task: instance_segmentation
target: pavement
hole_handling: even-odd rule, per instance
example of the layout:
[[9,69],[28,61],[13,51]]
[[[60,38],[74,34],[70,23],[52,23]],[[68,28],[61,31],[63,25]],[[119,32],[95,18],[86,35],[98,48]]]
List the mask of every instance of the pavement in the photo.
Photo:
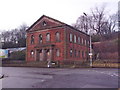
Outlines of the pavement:
[[6,75],[4,76],[6,77],[2,78],[2,88],[118,88],[118,80],[119,76],[118,73],[118,69],[98,68],[88,68],[84,69],[84,68],[73,69],[55,68],[33,68],[15,67],[3,67],[2,70],[2,74]]
[[3,76],[2,73],[1,75],[0,73],[0,80]]

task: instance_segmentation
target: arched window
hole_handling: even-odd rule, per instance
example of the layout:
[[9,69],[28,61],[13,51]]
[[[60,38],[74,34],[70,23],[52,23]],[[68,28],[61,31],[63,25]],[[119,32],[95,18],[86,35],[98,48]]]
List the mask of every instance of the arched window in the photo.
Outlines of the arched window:
[[42,34],[40,34],[39,37],[39,43],[42,43]]
[[46,35],[46,41],[50,41],[50,34],[48,32]]
[[84,44],[84,39],[82,37],[82,44]]
[[42,24],[44,25],[42,26],[44,26],[48,25],[47,24],[44,20]]
[[78,44],[80,44],[80,37],[78,37]]
[[31,39],[31,44],[34,44],[34,36],[32,34]]
[[89,46],[89,39],[88,41],[88,48]]
[[30,55],[32,57],[34,57],[34,52],[35,51],[31,50]]
[[56,34],[56,41],[60,41],[60,33],[58,31]]
[[70,42],[72,42],[72,34],[70,32]]
[[58,49],[56,49],[56,56],[59,57],[60,55],[60,50]]
[[86,39],[85,41],[85,47],[86,45]]
[[76,43],[76,35],[74,35],[74,43]]

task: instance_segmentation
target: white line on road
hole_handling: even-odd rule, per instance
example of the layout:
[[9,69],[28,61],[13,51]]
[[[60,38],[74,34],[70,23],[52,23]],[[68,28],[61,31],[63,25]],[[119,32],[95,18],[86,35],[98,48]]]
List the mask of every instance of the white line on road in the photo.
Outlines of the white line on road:
[[120,77],[117,73],[112,73],[108,72],[107,74],[107,72],[103,72],[94,70],[87,70],[89,71],[93,71],[99,73],[108,75],[113,76]]

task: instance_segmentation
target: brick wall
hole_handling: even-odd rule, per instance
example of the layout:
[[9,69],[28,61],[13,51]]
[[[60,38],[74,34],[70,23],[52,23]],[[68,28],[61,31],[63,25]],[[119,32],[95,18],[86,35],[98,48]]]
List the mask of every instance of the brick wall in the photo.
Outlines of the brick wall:
[[[26,60],[29,61],[34,61],[36,60],[36,56],[31,57],[30,53],[32,49],[33,50],[35,54],[36,50],[37,45],[39,47],[38,49],[42,48],[43,46],[43,48],[48,46],[48,48],[50,48],[49,45],[54,45],[53,52],[53,56],[52,54],[53,58],[51,58],[55,61],[66,60],[86,60],[87,58],[87,54],[85,54],[89,52],[88,42],[89,40],[89,36],[81,32],[76,30],[70,26],[61,22],[50,18],[45,16],[41,16],[43,17],[37,20],[39,21],[37,21],[31,26],[27,32],[27,39],[26,43],[27,48],[26,53],[27,53]],[[59,32],[60,34],[60,41],[58,42],[56,42],[56,40],[55,36],[56,32]],[[70,42],[70,33],[72,33],[73,37],[73,42],[74,40],[74,35],[76,35],[76,43],[72,42]],[[46,34],[49,33],[50,35],[50,42],[46,42]],[[42,34],[42,44],[39,43],[39,35]],[[56,56],[56,49],[59,49],[60,51],[60,56]],[[32,34],[34,37],[34,44],[31,44],[31,38]],[[71,48],[73,52],[72,51],[72,56],[70,56],[70,50]],[[78,37],[80,37],[80,44],[78,44]],[[44,27],[43,23],[45,20],[46,25]],[[82,38],[84,42],[82,45]],[[80,51],[80,53],[78,56],[78,51]],[[87,41],[85,46],[85,40]],[[75,54],[75,49],[76,51],[76,57]],[[84,53],[84,55],[81,54]]]
[[[70,60],[86,60],[87,59],[86,52],[89,52],[89,46],[88,42],[89,40],[89,36],[80,32],[80,31],[73,30],[72,28],[68,27],[66,27],[67,41],[66,40],[67,44],[66,43],[67,51],[67,59]],[[70,42],[70,33],[72,33],[73,37],[73,40],[72,38],[73,42]],[[70,49],[74,50],[73,51],[72,58],[70,55]],[[82,44],[82,39],[83,37],[83,41],[86,40],[87,42],[85,46],[85,43]],[[74,43],[74,35],[76,35],[76,43]],[[80,45],[78,42],[78,37],[80,37]],[[84,53],[84,57],[82,57],[82,50]],[[79,54],[78,51],[80,51],[80,56],[77,54]],[[76,57],[75,54],[75,49],[76,51]]]
[[[36,59],[33,57],[32,59],[30,56],[30,52],[31,50],[35,50],[34,46],[35,47],[37,45],[39,45],[39,35],[42,34],[43,39],[43,43],[41,44],[54,44],[55,46],[53,51],[54,51],[53,55],[54,53],[54,60],[63,60],[64,56],[64,52],[63,54],[64,48],[63,49],[64,45],[64,28],[60,27],[62,28],[58,28],[43,30],[37,31],[35,32],[27,33],[27,59],[28,61],[32,61]],[[56,42],[56,40],[55,36],[56,32],[59,32],[60,34],[60,41],[58,42]],[[49,33],[50,33],[50,42],[46,42],[46,34]],[[55,53],[56,49],[60,49],[60,57],[56,57],[56,51]],[[35,40],[34,44],[31,44],[30,40],[31,42],[31,36],[34,35],[34,40]]]

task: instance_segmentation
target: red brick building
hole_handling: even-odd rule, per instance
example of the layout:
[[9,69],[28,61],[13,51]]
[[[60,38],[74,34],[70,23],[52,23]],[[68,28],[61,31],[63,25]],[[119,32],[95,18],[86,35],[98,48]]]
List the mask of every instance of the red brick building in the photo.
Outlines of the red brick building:
[[71,26],[59,21],[44,15],[38,19],[33,25],[28,28],[27,33],[27,47],[26,60],[29,61],[54,61],[71,60],[86,60],[88,59],[89,45],[89,35],[86,34],[78,30],[77,30]]

